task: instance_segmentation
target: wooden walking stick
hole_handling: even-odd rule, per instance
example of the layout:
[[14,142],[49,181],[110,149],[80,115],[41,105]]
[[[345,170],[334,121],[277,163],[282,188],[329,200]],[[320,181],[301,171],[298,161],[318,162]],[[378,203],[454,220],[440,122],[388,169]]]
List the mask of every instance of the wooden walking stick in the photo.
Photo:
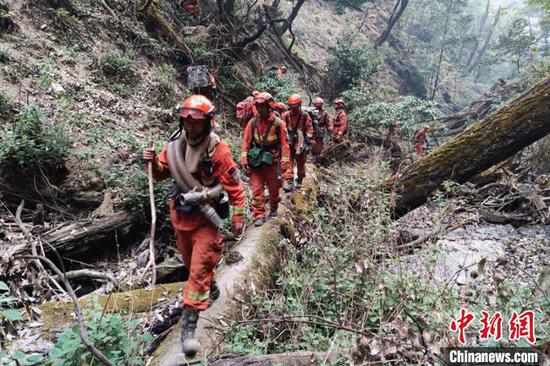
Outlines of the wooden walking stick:
[[[155,258],[156,260],[154,241],[155,243],[156,217],[156,210],[153,187],[153,161],[149,161],[147,165],[148,169],[148,180],[149,192],[151,215],[151,227],[149,245],[149,259],[144,271],[144,276],[150,266],[152,269],[152,274],[151,287],[155,286],[156,282],[156,267]],[[149,147],[153,147],[153,144],[151,140],[149,143]]]

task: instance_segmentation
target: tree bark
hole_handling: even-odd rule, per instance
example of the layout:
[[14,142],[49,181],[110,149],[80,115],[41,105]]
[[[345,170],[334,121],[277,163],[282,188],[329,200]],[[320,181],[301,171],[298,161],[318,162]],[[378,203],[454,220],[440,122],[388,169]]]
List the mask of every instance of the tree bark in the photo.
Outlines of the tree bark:
[[398,0],[393,10],[387,25],[385,29],[378,39],[375,42],[375,48],[377,48],[383,44],[389,36],[391,31],[403,13],[409,2],[409,0]]
[[[106,247],[116,244],[117,239],[121,240],[130,233],[137,222],[137,217],[130,213],[122,211],[112,215],[95,220],[78,221],[62,227],[51,230],[43,234],[42,238],[50,244],[59,252],[63,255],[81,255],[84,253],[93,251],[97,252]],[[52,249],[48,246],[44,246],[46,254],[52,253]]]
[[446,180],[452,180],[462,183],[512,155],[550,133],[550,77],[545,77],[527,91],[506,105],[470,127],[452,140],[444,144],[410,166],[400,174],[390,177],[384,184],[385,189],[393,189],[397,196],[395,200],[393,209],[395,217],[399,217],[426,202],[427,197]]

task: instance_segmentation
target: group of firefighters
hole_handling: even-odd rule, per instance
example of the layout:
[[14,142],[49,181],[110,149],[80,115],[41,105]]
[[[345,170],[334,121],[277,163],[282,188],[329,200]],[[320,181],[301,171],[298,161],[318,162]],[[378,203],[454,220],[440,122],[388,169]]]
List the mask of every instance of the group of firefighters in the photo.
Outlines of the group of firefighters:
[[[218,229],[222,219],[229,216],[229,203],[233,206],[231,229],[235,237],[240,236],[244,229],[246,198],[237,163],[233,160],[229,146],[211,129],[214,124],[215,110],[213,103],[204,95],[193,95],[182,102],[178,110],[180,128],[158,154],[151,148],[145,148],[143,158],[152,169],[153,177],[158,181],[172,176],[176,182],[170,198],[170,219],[175,231],[176,244],[189,271],[189,278],[184,291],[181,336],[183,353],[188,356],[194,356],[199,350],[199,343],[195,336],[199,312],[204,310],[218,297],[220,292],[214,279],[215,270],[223,248],[223,238]],[[334,101],[336,110],[334,118],[330,121],[321,98],[314,98],[314,119],[302,107],[302,100],[298,94],[289,95],[287,105],[275,102],[273,96],[265,92],[255,92],[249,100],[252,104],[252,116],[242,123],[243,133],[240,163],[243,172],[247,176],[252,195],[251,207],[255,226],[260,226],[269,218],[276,217],[283,180],[287,182],[283,190],[288,192],[301,187],[306,174],[307,151],[311,150],[316,157],[323,149],[325,133],[330,133],[335,144],[341,142],[344,138],[347,127],[347,118],[342,99]],[[269,194],[269,214],[266,213],[264,190],[266,186]],[[297,165],[297,177],[295,181],[293,165]]]

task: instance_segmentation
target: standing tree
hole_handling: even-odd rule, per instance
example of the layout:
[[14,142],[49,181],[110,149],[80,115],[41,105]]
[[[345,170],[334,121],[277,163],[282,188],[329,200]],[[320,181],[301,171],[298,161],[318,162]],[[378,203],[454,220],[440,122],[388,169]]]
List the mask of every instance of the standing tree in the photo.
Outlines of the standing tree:
[[389,36],[391,31],[403,13],[407,6],[410,0],[398,0],[395,5],[388,21],[388,23],[385,29],[378,39],[375,42],[375,48],[377,48],[383,44]]
[[528,31],[528,21],[522,18],[514,20],[514,21],[506,33],[502,34],[500,37],[496,48],[504,58],[511,57],[511,62],[515,65],[517,73],[519,76],[522,62],[529,53],[536,40]]

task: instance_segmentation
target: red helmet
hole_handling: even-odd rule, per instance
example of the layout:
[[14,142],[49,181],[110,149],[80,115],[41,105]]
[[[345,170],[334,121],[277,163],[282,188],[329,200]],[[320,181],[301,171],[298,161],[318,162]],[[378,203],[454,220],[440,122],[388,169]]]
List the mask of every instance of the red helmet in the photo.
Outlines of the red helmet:
[[286,107],[285,103],[281,102],[277,102],[276,104],[275,102],[275,108],[282,111],[286,111],[287,109],[287,105]]
[[301,99],[299,94],[293,94],[288,97],[288,105],[291,106],[297,104],[301,104]]
[[273,96],[269,93],[265,92],[260,92],[256,94],[254,98],[254,104],[260,104],[267,103],[269,106],[273,108],[274,106]]
[[317,97],[313,99],[313,105],[317,106],[318,107],[322,107],[324,104],[324,100],[321,98]]
[[341,99],[337,99],[334,101],[334,105],[337,107],[341,107],[344,108],[345,106],[345,104],[343,100]]
[[215,107],[209,99],[204,96],[200,95],[192,95],[183,101],[179,109],[179,114],[182,118],[186,118],[190,117],[194,119],[210,119],[214,116],[215,112]]

